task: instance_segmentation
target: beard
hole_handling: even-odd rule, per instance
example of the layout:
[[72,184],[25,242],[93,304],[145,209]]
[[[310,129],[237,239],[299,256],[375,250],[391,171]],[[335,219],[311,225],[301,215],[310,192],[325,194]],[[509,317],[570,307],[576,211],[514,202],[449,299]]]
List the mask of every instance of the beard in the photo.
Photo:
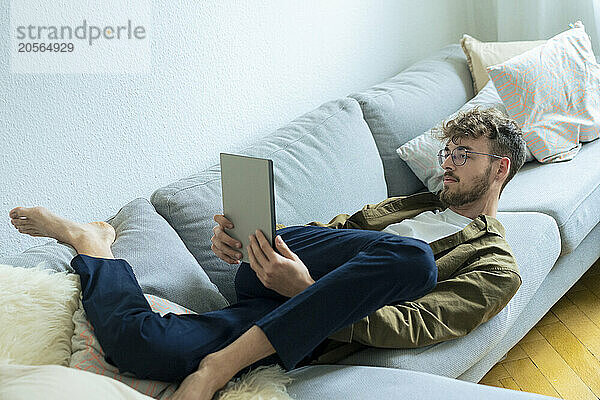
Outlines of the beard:
[[451,191],[451,186],[445,186],[438,196],[445,207],[454,206],[462,206],[473,202],[480,199],[482,197],[487,193],[490,187],[489,181],[492,165],[490,164],[486,170],[480,175],[474,178],[472,183],[469,187],[462,190],[455,190]]

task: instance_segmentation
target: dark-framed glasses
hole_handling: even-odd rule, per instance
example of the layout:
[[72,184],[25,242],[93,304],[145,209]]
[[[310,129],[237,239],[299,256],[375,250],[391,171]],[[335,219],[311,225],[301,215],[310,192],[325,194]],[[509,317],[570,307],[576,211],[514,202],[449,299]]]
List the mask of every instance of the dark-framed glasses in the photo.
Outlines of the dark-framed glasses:
[[476,152],[467,149],[461,146],[457,146],[459,147],[454,148],[451,152],[447,149],[440,150],[438,153],[438,160],[441,167],[446,160],[450,155],[455,166],[461,166],[465,164],[469,154],[474,154],[485,155],[496,158],[501,159],[505,157],[492,154]]

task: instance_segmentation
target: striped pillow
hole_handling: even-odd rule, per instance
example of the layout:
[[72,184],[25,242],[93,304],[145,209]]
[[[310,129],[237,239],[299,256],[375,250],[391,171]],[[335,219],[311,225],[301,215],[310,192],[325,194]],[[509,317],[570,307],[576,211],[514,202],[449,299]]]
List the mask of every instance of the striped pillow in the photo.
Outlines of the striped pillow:
[[[126,372],[121,373],[117,367],[107,362],[104,358],[104,353],[101,346],[95,336],[93,327],[88,320],[84,308],[79,300],[79,308],[73,315],[73,320],[75,327],[72,342],[72,351],[70,367],[87,371],[106,376],[117,380],[148,396],[155,398],[166,398],[174,393],[179,384],[174,383],[136,378],[133,374]],[[180,305],[150,294],[145,294],[146,299],[154,312],[164,315],[168,313],[179,314],[189,314],[194,312]]]
[[573,28],[561,33],[550,39],[544,44],[534,48],[503,63],[486,68],[505,106],[509,116],[517,122],[523,131],[523,136],[534,157],[542,163],[547,163],[570,160],[577,154],[581,146],[580,142],[587,142],[598,138],[600,133],[600,67],[597,63],[591,47],[591,43],[582,23],[578,21]]

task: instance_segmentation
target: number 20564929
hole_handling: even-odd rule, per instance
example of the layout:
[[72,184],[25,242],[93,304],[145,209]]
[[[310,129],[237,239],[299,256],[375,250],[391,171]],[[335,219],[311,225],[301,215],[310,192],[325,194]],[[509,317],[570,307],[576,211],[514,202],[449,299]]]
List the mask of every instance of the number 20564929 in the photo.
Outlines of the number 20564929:
[[41,52],[58,52],[56,53],[65,52],[74,52],[74,44],[69,42],[70,43],[28,43],[30,42],[24,43],[22,42],[18,44],[18,53]]

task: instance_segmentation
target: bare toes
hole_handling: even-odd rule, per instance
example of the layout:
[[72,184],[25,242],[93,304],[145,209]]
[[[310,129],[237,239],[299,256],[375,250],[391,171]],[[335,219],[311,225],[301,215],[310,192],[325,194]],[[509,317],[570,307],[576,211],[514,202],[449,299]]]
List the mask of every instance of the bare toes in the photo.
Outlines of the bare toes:
[[28,218],[28,216],[34,212],[39,206],[37,207],[33,207],[29,208],[25,207],[17,207],[10,211],[9,214],[12,218],[20,219],[24,218]]
[[22,207],[17,207],[10,210],[9,215],[12,218],[17,218],[19,215],[21,208]]

